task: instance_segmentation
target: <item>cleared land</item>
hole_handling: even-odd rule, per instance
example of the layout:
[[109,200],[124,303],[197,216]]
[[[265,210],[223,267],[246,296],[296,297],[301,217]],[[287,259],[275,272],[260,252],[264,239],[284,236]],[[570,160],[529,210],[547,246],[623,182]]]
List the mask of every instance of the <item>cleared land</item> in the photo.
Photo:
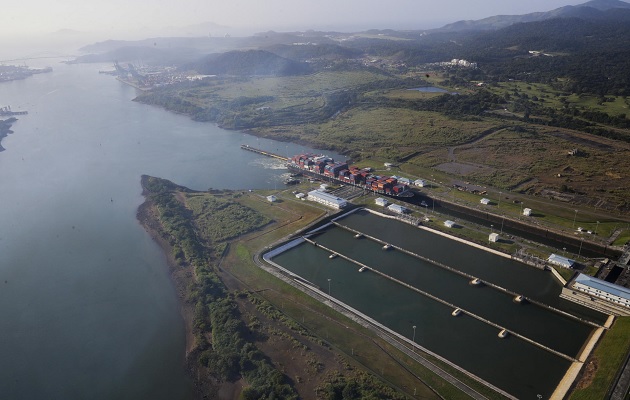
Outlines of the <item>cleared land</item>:
[[[398,76],[373,69],[357,68],[348,70],[331,70],[298,77],[267,77],[211,80],[195,85],[162,88],[141,96],[138,100],[186,113],[198,119],[215,121],[227,128],[242,129],[254,134],[285,141],[306,142],[318,147],[336,150],[361,163],[395,162],[404,170],[426,178],[428,174],[443,172],[446,182],[461,178],[480,184],[560,201],[570,207],[581,205],[625,214],[630,208],[630,160],[630,143],[570,129],[548,126],[549,117],[533,115],[526,120],[522,111],[510,111],[523,98],[550,109],[560,110],[569,105],[580,109],[600,111],[616,116],[626,111],[628,98],[608,98],[603,102],[590,96],[564,95],[547,85],[513,82],[481,87],[446,87],[463,94],[458,96],[410,91],[406,89],[428,84],[423,73]],[[484,90],[497,96],[493,101],[507,108],[476,114],[475,95],[483,102],[489,99]],[[628,130],[599,124],[602,128],[630,137]],[[431,73],[430,81],[439,82],[439,75]]]

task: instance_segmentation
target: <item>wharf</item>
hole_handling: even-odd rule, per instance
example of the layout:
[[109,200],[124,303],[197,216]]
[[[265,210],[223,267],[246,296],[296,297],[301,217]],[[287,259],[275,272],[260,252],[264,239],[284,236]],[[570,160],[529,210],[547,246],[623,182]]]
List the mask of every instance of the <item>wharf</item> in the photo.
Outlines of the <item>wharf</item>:
[[277,154],[259,149],[252,147],[248,145],[242,144],[241,149],[253,152],[259,154],[274,158],[287,162],[289,158],[281,156]]

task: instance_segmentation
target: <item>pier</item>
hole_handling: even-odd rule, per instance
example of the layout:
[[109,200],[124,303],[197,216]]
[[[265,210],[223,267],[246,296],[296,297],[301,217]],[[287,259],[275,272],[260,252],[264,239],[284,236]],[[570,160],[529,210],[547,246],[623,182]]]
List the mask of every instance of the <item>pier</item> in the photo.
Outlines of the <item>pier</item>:
[[248,145],[242,144],[241,149],[249,151],[266,156],[278,159],[282,161],[287,162],[289,158],[281,156],[277,154],[259,149],[252,147]]
[[[332,254],[336,254],[340,257],[360,267],[360,271],[368,270],[423,295],[452,309],[459,309],[461,313],[468,315],[497,329],[499,333],[503,332],[504,335],[508,333],[518,338],[560,357],[572,362],[579,362],[577,359],[550,348],[527,337],[516,332],[510,331],[503,327],[472,312],[468,311],[464,308],[453,304],[400,280],[366,265],[343,254],[339,253],[320,244],[308,238],[303,236],[302,239],[309,243],[326,251]],[[364,234],[364,236],[373,239],[369,236]],[[391,247],[397,248],[395,245]]]

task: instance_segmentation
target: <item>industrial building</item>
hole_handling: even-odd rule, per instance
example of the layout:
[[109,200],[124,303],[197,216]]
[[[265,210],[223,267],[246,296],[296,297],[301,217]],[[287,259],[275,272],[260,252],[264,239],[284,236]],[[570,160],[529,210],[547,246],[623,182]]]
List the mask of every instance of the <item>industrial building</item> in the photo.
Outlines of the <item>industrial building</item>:
[[387,200],[383,198],[379,197],[380,198],[375,199],[375,204],[381,206],[387,206],[389,204],[388,200]]
[[405,207],[396,204],[392,204],[387,207],[390,211],[391,211],[395,212],[399,214],[403,214],[408,212],[409,210]]
[[548,257],[547,262],[548,262],[555,265],[566,268],[573,268],[574,264],[575,264],[575,260],[570,259],[559,255],[553,254],[552,254]]
[[341,198],[334,196],[334,195],[317,190],[312,190],[314,191],[309,192],[307,198],[308,200],[317,202],[333,208],[339,209],[343,208],[347,206],[347,201]]
[[580,273],[562,289],[561,297],[578,303],[593,309],[606,313],[621,316],[630,316],[630,289],[596,278]]

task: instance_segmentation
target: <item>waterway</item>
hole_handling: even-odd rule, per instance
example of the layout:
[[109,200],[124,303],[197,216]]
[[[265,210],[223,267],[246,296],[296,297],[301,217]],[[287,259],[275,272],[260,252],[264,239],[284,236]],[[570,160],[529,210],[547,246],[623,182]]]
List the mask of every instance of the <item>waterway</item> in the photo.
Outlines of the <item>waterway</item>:
[[242,142],[281,154],[317,150],[226,131],[211,124],[195,122],[186,117],[132,101],[137,91],[98,71],[112,66],[52,64],[53,72],[1,84],[2,104],[30,112],[13,125],[15,133],[2,140],[6,151],[0,153],[0,321],[0,394],[6,399],[186,399],[191,397],[191,384],[184,373],[184,327],[163,254],[138,223],[134,215],[141,201],[140,175],[147,174],[166,178],[194,189],[223,188],[236,189],[281,188],[286,170],[276,161],[238,148]]
[[[329,259],[327,251],[309,244],[303,244],[275,257],[274,261],[317,285],[326,293],[329,288],[332,296],[384,324],[405,337],[413,339],[415,325],[415,342],[444,357],[494,385],[519,398],[549,397],[570,364],[568,360],[513,336],[503,339],[497,337],[498,329],[467,315],[451,316],[453,309],[412,290],[369,271],[359,272],[359,267],[340,257]],[[383,250],[381,244],[365,238],[357,239],[353,233],[339,227],[331,227],[311,238],[318,243],[468,311],[570,357],[576,357],[592,331],[592,326],[530,303],[517,304],[510,295],[487,286],[474,286],[464,277],[396,250]],[[365,212],[359,212],[340,220],[342,224],[456,269],[596,323],[603,323],[604,315],[557,298],[561,287],[549,272],[538,270],[393,220],[380,218]]]

